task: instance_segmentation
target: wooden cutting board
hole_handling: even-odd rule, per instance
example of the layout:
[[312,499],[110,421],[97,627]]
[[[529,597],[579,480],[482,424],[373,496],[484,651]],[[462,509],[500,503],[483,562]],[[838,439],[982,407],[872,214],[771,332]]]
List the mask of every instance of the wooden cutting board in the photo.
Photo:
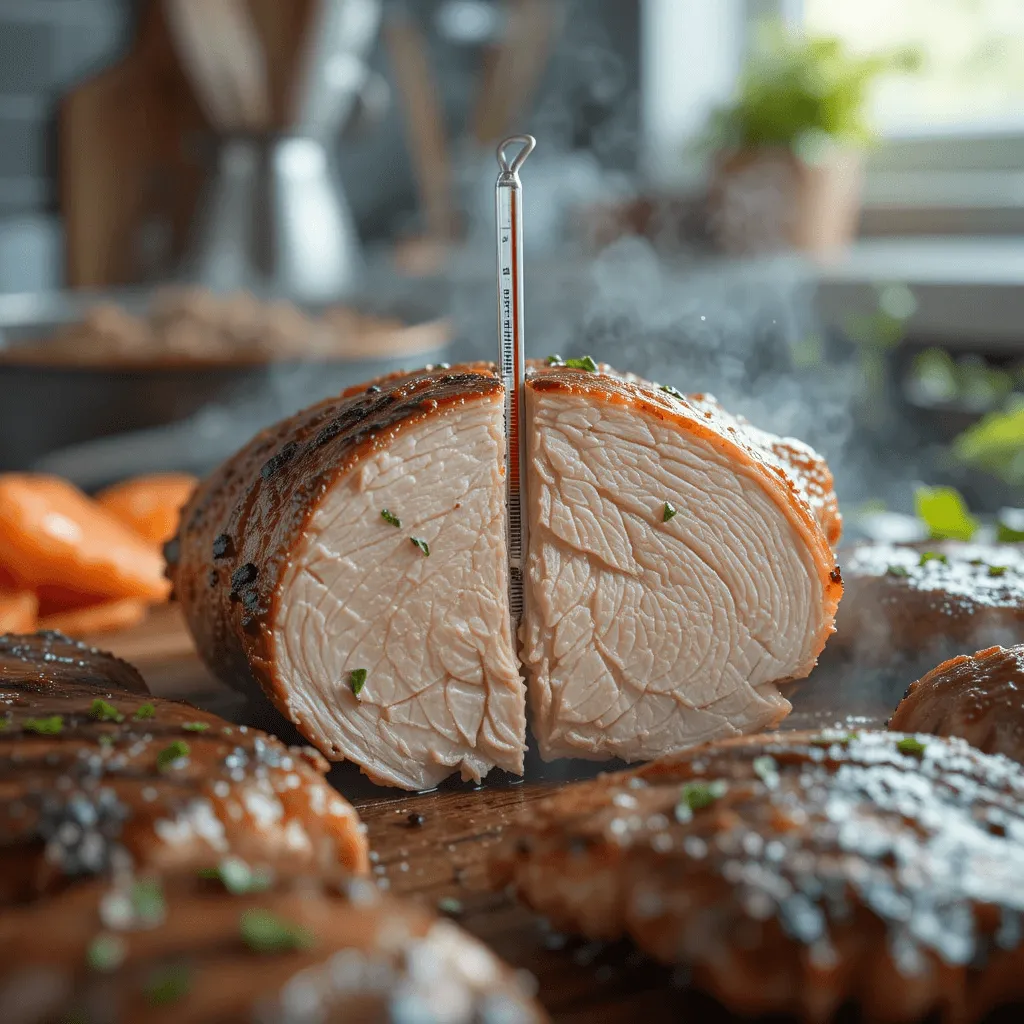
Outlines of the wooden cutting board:
[[[329,773],[331,782],[357,805],[368,828],[378,882],[392,892],[435,906],[442,900],[458,900],[458,921],[514,966],[531,972],[537,978],[539,999],[555,1020],[591,1024],[652,1024],[684,1020],[707,1022],[734,1020],[711,1001],[684,990],[685,976],[654,964],[625,943],[609,945],[572,941],[553,933],[506,894],[492,892],[487,885],[487,859],[519,812],[563,780],[591,777],[606,765],[568,761],[548,766],[527,757],[527,782],[515,781],[501,773],[480,787],[458,783],[446,784],[430,794],[409,794],[373,786],[350,765],[338,765]],[[185,699],[239,722],[271,729],[292,742],[301,742],[282,722],[267,718],[267,708],[251,706],[210,675],[196,656],[177,607],[156,608],[142,625],[121,633],[89,639],[137,665],[155,694],[176,699]],[[843,679],[826,673],[788,690],[795,709],[785,725],[791,728],[810,728],[850,722],[861,728],[882,725],[899,697],[863,679]],[[422,825],[410,824],[410,813],[424,818]]]

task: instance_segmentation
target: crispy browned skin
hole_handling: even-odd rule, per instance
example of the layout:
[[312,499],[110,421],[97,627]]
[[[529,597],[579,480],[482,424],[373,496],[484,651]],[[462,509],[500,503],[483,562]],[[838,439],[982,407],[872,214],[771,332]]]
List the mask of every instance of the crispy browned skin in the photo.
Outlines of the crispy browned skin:
[[[368,881],[329,886],[303,879],[277,880],[269,891],[231,894],[218,879],[203,880],[192,874],[113,885],[97,882],[79,886],[45,901],[6,912],[0,919],[0,1018],[7,1024],[36,1024],[74,1020],[158,1024],[252,1021],[267,1024],[356,1024],[391,1021],[454,1024],[495,1021],[523,1024],[546,1019],[511,971],[457,926],[413,905],[381,898]],[[270,915],[285,948],[261,950],[253,945],[255,915]]]
[[692,965],[694,982],[738,1013],[785,1012],[809,1021],[827,1021],[844,1002],[859,1002],[866,1022],[911,1022],[938,1008],[946,1022],[976,1021],[993,1007],[1024,998],[1024,770],[1008,760],[979,753],[957,739],[872,732],[859,734],[790,733],[740,738],[698,748],[683,756],[563,789],[531,810],[494,865],[494,882],[514,885],[523,899],[561,929],[605,940],[627,935],[664,963]]
[[837,633],[829,643],[829,652],[850,654],[865,664],[880,665],[898,658],[905,671],[922,672],[951,655],[997,644],[1010,645],[1024,640],[1024,546],[1015,544],[981,544],[952,541],[932,542],[911,545],[868,543],[853,545],[839,554],[846,591],[837,619]]
[[276,675],[272,623],[283,570],[320,498],[338,478],[352,470],[365,455],[389,445],[398,432],[434,414],[440,408],[471,397],[500,393],[501,383],[486,363],[391,375],[315,405],[257,435],[202,483],[183,513],[179,536],[167,546],[168,570],[200,654],[214,672],[229,683],[246,688],[255,680],[282,713],[289,716],[288,697]]
[[961,655],[944,662],[911,685],[889,723],[890,729],[961,737],[978,749],[993,754],[1003,754],[1019,762],[1024,762],[1024,644],[1007,649],[996,645],[969,656]]
[[236,726],[187,705],[146,696],[142,681],[131,667],[110,656],[52,634],[41,636],[0,638],[0,700],[4,714],[0,742],[0,905],[21,901],[63,886],[74,877],[110,871],[131,864],[143,867],[210,863],[230,852],[259,863],[366,870],[368,849],[355,811],[322,779],[328,764],[311,749],[288,748],[264,733]]

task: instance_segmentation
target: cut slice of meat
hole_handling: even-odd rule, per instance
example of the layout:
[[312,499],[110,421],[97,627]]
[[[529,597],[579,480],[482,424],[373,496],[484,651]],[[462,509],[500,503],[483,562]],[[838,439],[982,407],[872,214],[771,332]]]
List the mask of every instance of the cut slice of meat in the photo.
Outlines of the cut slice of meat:
[[958,653],[1000,644],[1009,646],[1024,640],[1024,545],[937,541],[915,544],[864,543],[839,551],[846,591],[837,622],[837,631],[828,652],[872,666],[895,662],[903,677],[925,671],[940,661]]
[[903,731],[962,737],[975,747],[988,753],[1003,754],[1019,762],[1024,762],[1024,644],[1009,648],[994,646],[970,656],[960,655],[944,662],[911,685],[889,723],[891,729]]
[[491,369],[469,365],[392,377],[322,403],[258,436],[203,484],[185,512],[179,540],[170,546],[171,575],[200,653],[220,676],[243,685],[255,678],[280,711],[329,758],[354,760],[374,780],[411,789],[429,789],[454,771],[478,780],[494,765],[521,774],[525,744],[525,695],[512,642],[509,614],[504,482],[503,388]]
[[229,861],[221,870],[223,882],[190,874],[122,880],[114,885],[92,882],[24,908],[8,909],[0,918],[0,1018],[7,1024],[33,1024],[76,1020],[154,1023],[253,1021],[257,1024],[485,1024],[537,1024],[547,1018],[526,992],[524,981],[462,929],[414,905],[383,898],[367,880],[328,885],[304,878],[279,878],[254,884],[246,864]]
[[228,724],[223,719],[183,704],[147,696],[143,682],[126,663],[54,633],[0,638],[0,701],[6,710],[0,722],[0,904],[22,901],[63,886],[75,878],[124,868],[205,867],[230,853],[262,865],[367,869],[367,843],[356,813],[323,779],[328,764],[312,749],[290,749],[262,732]]
[[740,1014],[782,1013],[807,1022],[828,1022],[845,1002],[860,1003],[865,1023],[923,1021],[932,1010],[960,1024],[981,1019],[994,1007],[1024,999],[1024,769],[1009,760],[976,752],[962,740],[872,732],[858,734],[786,733],[721,741],[680,756],[564,789],[532,807],[492,866],[495,886],[513,885],[526,902],[559,929],[605,940],[628,936],[662,962],[692,967],[694,984]]
[[829,634],[843,586],[830,547],[839,539],[840,523],[831,477],[822,459],[800,442],[767,434],[724,412],[710,396],[684,396],[632,378],[558,367],[536,372],[527,382],[529,536],[522,660],[528,676],[532,724],[543,757],[648,759],[717,737],[755,731],[778,723],[790,709],[777,684],[809,674]]

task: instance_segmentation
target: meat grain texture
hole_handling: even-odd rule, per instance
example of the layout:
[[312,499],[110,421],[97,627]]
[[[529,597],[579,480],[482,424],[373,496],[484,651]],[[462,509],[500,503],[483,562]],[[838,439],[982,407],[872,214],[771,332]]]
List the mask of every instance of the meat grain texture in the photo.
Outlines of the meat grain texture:
[[[427,789],[454,771],[478,780],[493,766],[521,774],[525,744],[525,692],[509,624],[505,507],[503,390],[491,367],[476,364],[386,377],[305,411],[258,436],[201,485],[169,550],[170,571],[199,651],[217,674],[244,686],[254,679],[275,704],[328,758],[353,760],[376,782]],[[726,413],[708,396],[684,396],[614,372],[535,367],[526,385],[530,545],[521,640],[534,729],[542,756],[641,759],[776,724],[791,710],[778,685],[809,673],[830,632],[843,585],[832,554],[841,526],[830,474],[822,459],[798,441],[771,436]]]
[[776,725],[791,709],[778,684],[809,674],[830,633],[843,586],[831,551],[842,529],[830,474],[823,460],[799,441],[772,436],[729,414],[707,395],[684,396],[638,379],[557,367],[534,373],[527,383],[529,520],[530,538],[523,636],[533,727],[543,757],[647,759],[718,737],[750,732]]
[[393,376],[313,407],[259,435],[204,482],[184,513],[180,539],[169,547],[170,572],[200,654],[221,677],[244,687],[255,679],[277,707],[329,758],[353,760],[375,781],[417,790],[431,788],[454,771],[477,781],[494,766],[522,774],[525,745],[525,694],[511,637],[504,510],[503,390],[491,368],[470,366]]
[[112,883],[95,881],[0,916],[0,1018],[7,1024],[48,1024],[53,1021],[90,1020],[167,1024],[250,1021],[256,1024],[408,1024],[537,1024],[547,1018],[526,992],[523,981],[457,926],[413,905],[382,898],[370,882],[355,880],[338,884],[285,875],[255,883],[242,864],[221,876],[202,880],[193,873],[121,878]]
[[632,770],[563,789],[528,812],[493,863],[494,884],[514,886],[523,900],[560,930],[606,941],[628,936],[660,962],[692,968],[693,983],[741,1015],[783,1013],[808,1022],[828,1022],[843,1004],[858,1003],[866,1023],[918,1022],[935,1010],[945,1024],[979,1021],[993,1008],[1024,1000],[1024,769],[1008,759],[977,752],[962,740],[872,731],[858,734],[789,733],[726,740]]
[[981,751],[1005,755],[1019,762],[1024,762],[1024,644],[1009,648],[995,646],[971,655],[959,655],[942,663],[910,686],[889,723],[890,729],[962,737]]
[[0,906],[33,899],[87,877],[132,869],[204,868],[229,855],[274,867],[367,870],[366,839],[354,809],[323,780],[327,764],[313,749],[289,749],[275,739],[188,706],[148,696],[137,672],[124,662],[61,635],[0,636]]

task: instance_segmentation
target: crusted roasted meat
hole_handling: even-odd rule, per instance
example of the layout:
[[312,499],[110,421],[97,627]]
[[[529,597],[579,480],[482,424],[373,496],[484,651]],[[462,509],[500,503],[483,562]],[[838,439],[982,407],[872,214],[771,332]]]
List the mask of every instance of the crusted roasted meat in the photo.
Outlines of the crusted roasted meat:
[[1008,648],[994,646],[971,655],[959,655],[942,663],[911,685],[889,723],[890,729],[962,737],[975,747],[988,753],[1002,754],[1024,763],[1024,644]]
[[354,761],[376,781],[414,789],[430,788],[454,771],[477,780],[495,766],[521,773],[525,740],[525,695],[511,636],[504,512],[503,389],[491,368],[476,364],[385,378],[313,407],[259,435],[206,480],[184,512],[180,536],[170,547],[171,575],[201,655],[222,678],[244,686],[254,679],[276,705],[328,758]]
[[203,866],[231,853],[261,864],[366,870],[367,846],[355,811],[322,778],[328,765],[315,751],[285,748],[278,740],[182,704],[147,696],[140,676],[125,662],[53,634],[0,638],[0,905],[30,899],[84,877],[130,867]]
[[494,883],[514,886],[525,901],[561,929],[604,940],[627,936],[664,963],[692,966],[694,983],[740,1014],[783,1012],[808,1021],[827,1021],[843,1003],[859,1003],[865,1022],[911,1022],[937,1010],[945,1022],[977,1021],[994,1007],[1024,999],[1024,771],[1014,762],[975,751],[962,740],[881,732],[848,734],[780,733],[722,741],[634,770],[565,788],[532,808],[494,862]]
[[274,878],[252,874],[243,862],[229,862],[220,869],[221,877],[200,878],[194,873],[88,883],[0,917],[0,1018],[7,1024],[38,1024],[75,1019],[176,1024],[185,1021],[251,1021],[261,1024],[359,1024],[418,1021],[427,1024],[532,1024],[546,1018],[523,990],[522,981],[480,944],[451,922],[438,919],[422,908],[381,898],[371,883],[356,881],[333,886],[303,878]]

